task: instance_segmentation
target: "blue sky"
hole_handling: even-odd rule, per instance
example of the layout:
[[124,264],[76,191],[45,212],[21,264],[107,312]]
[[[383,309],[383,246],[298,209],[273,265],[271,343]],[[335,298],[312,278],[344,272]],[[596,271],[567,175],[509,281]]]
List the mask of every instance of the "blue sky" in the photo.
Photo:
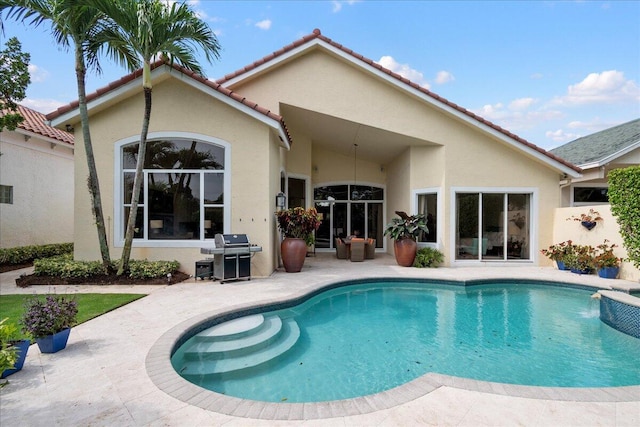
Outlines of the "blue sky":
[[[222,47],[220,60],[204,66],[207,77],[216,79],[243,67],[319,28],[325,36],[428,88],[437,94],[495,123],[545,149],[550,149],[577,138],[640,117],[640,2],[636,1],[315,1],[216,1],[200,0],[189,2],[216,33]],[[31,57],[32,81],[23,104],[46,113],[77,98],[72,55],[56,46],[46,26],[34,29],[5,19],[2,46],[8,37],[17,36]],[[89,93],[126,74],[126,70],[102,59],[103,75],[89,74],[87,83]]]

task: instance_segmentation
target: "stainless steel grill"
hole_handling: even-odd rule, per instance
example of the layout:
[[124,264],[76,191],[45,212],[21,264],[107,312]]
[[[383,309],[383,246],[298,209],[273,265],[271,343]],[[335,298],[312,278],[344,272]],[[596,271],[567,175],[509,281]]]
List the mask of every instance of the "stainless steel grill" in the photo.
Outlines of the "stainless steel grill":
[[251,258],[253,253],[263,251],[260,246],[250,244],[247,234],[216,234],[214,238],[215,248],[201,248],[201,254],[214,254],[214,260],[213,264],[214,268],[213,277],[222,283],[232,280],[251,280]]

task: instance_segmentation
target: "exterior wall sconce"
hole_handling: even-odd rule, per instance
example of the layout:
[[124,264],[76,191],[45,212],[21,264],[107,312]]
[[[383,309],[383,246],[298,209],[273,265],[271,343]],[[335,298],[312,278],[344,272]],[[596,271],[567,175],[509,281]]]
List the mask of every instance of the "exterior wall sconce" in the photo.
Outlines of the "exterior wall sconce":
[[283,192],[279,192],[276,196],[276,206],[278,210],[282,210],[285,208],[286,204],[286,196]]
[[66,131],[72,133],[74,132],[74,127],[69,124],[66,124]]

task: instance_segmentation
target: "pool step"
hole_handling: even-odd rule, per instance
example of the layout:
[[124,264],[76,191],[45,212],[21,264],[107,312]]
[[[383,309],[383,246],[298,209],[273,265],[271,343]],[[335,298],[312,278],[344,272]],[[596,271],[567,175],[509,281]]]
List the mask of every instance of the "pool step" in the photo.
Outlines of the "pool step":
[[225,322],[207,329],[195,335],[194,340],[197,341],[223,341],[234,340],[251,335],[253,333],[264,326],[265,319],[262,314],[257,314],[239,318]]
[[282,319],[278,316],[270,316],[263,319],[261,324],[244,333],[233,333],[233,338],[217,335],[218,339],[216,340],[213,334],[203,332],[195,336],[193,344],[185,350],[184,357],[189,360],[214,359],[221,359],[229,357],[236,357],[256,351],[269,345],[276,340],[282,329]]
[[295,320],[291,319],[282,320],[279,316],[269,316],[264,318],[262,324],[257,327],[253,326],[250,328],[251,332],[246,335],[238,337],[237,330],[233,331],[234,339],[226,339],[227,335],[220,337],[219,341],[213,340],[201,341],[200,338],[194,340],[192,346],[185,350],[183,366],[179,370],[181,375],[185,377],[200,377],[208,375],[221,374],[257,366],[267,362],[283,354],[294,346],[300,335],[300,330]]

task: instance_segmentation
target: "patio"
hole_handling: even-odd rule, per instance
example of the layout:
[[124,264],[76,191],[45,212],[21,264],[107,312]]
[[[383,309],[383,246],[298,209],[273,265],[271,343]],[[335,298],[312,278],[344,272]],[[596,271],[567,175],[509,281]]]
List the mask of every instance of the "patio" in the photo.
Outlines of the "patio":
[[[241,408],[220,407],[217,413],[214,399],[210,410],[191,405],[160,390],[150,378],[147,360],[150,351],[164,335],[178,324],[205,313],[291,297],[311,290],[331,281],[368,277],[402,277],[459,280],[494,278],[532,278],[567,282],[598,287],[618,286],[623,289],[640,289],[639,283],[582,276],[549,268],[536,267],[415,269],[398,267],[392,255],[380,254],[364,263],[353,263],[336,259],[334,254],[322,254],[307,258],[302,273],[288,274],[279,270],[270,277],[223,284],[207,281],[188,281],[172,286],[116,287],[76,286],[63,289],[17,288],[13,280],[20,272],[1,274],[0,289],[1,293],[33,293],[116,292],[149,293],[147,297],[73,328],[67,349],[55,354],[42,354],[32,345],[22,371],[9,377],[10,384],[1,390],[1,425],[113,425],[132,426],[157,425],[325,425],[329,422],[333,425],[634,425],[640,424],[640,386],[611,389],[564,390],[536,387],[523,395],[521,387],[474,381],[440,378],[430,379],[431,389],[421,393],[401,387],[369,398],[373,406],[380,402],[380,410],[359,415],[347,402],[304,405],[309,419],[297,420],[293,405],[265,405],[250,403]],[[409,393],[412,398],[401,398]]]

